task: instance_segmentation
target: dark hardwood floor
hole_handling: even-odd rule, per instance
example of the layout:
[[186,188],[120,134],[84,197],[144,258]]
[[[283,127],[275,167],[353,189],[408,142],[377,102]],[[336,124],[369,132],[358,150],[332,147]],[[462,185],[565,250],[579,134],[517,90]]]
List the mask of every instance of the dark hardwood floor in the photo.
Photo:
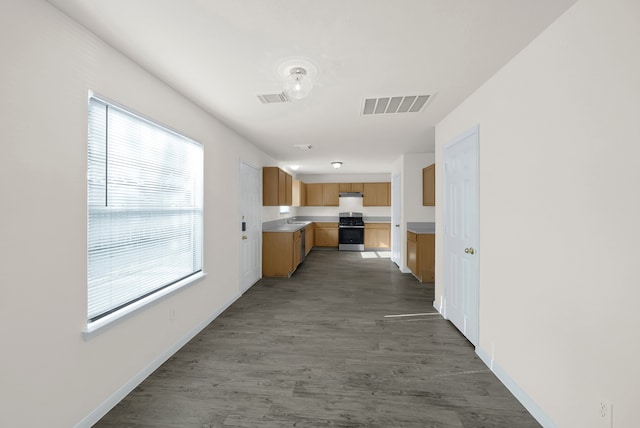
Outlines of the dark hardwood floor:
[[[346,252],[313,250],[291,279],[263,279],[154,373],[97,423],[96,427],[386,427],[495,427],[515,428],[540,426],[478,358],[469,342],[447,321],[436,314],[432,306],[434,292],[432,284],[420,284],[410,275],[402,274],[388,258],[377,258],[375,252]],[[412,317],[387,318],[383,316],[427,312],[434,314]]]

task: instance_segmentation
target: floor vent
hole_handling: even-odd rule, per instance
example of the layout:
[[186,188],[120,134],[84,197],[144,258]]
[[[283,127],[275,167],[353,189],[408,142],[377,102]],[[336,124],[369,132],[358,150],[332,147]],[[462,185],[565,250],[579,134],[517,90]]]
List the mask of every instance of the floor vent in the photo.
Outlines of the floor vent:
[[362,111],[362,115],[401,113],[412,113],[421,111],[431,96],[429,95],[418,95],[414,96],[400,96],[390,97],[372,98],[364,99]]
[[290,102],[290,100],[287,95],[283,92],[279,93],[271,94],[258,94],[257,96],[260,101],[264,104],[277,103],[281,103]]

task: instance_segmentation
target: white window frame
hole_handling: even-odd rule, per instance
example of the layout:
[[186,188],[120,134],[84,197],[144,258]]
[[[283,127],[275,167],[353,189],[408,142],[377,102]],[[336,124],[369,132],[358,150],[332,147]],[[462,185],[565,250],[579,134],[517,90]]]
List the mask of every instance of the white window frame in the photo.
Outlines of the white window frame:
[[[105,117],[110,118],[106,114],[109,110],[116,111],[122,117],[128,118],[142,129],[162,133],[168,138],[169,143],[165,143],[166,146],[172,148],[172,150],[180,144],[188,144],[191,146],[184,146],[186,150],[196,154],[195,163],[188,163],[188,167],[190,179],[194,184],[193,190],[183,194],[189,197],[192,205],[186,208],[177,209],[184,211],[191,210],[197,214],[185,217],[181,216],[180,218],[189,218],[192,225],[188,233],[192,233],[192,237],[189,241],[189,248],[193,257],[192,267],[184,266],[186,270],[187,274],[180,277],[175,276],[177,273],[182,272],[177,270],[171,274],[173,278],[166,279],[166,283],[160,282],[155,283],[146,292],[136,291],[136,293],[142,293],[134,298],[126,297],[129,301],[121,301],[108,310],[102,313],[95,315],[95,307],[96,303],[94,300],[94,313],[92,317],[89,313],[90,307],[90,293],[87,294],[87,326],[83,332],[85,339],[89,338],[102,329],[128,317],[132,314],[169,295],[197,281],[206,276],[203,270],[203,242],[204,238],[203,225],[203,220],[204,216],[203,209],[203,168],[204,150],[202,145],[172,130],[129,109],[111,101],[90,91],[89,96],[88,108],[99,105],[99,108],[106,105],[105,112]],[[106,159],[103,163],[104,165],[104,179],[100,180],[100,184],[96,185],[95,173],[96,169],[102,167],[101,161],[92,160],[91,150],[96,151],[96,147],[100,147],[102,136],[95,137],[95,129],[93,130],[94,136],[91,136],[92,129],[101,127],[102,123],[95,124],[89,123],[89,145],[94,144],[89,148],[88,159],[88,180],[87,184],[88,188],[88,247],[87,251],[88,261],[88,281],[93,280],[94,285],[100,279],[102,274],[93,274],[93,279],[90,269],[91,263],[96,264],[96,242],[103,242],[95,240],[96,232],[93,232],[94,242],[92,245],[91,240],[92,233],[90,229],[92,212],[95,219],[97,212],[101,212],[109,209],[108,204],[109,199],[105,198],[105,206],[103,207],[96,203],[96,195],[99,195],[102,185],[106,194],[111,182],[112,176],[107,172],[109,163]],[[169,210],[175,213],[176,208],[173,206],[169,209],[165,208],[161,208],[158,216],[152,217],[150,221],[140,222],[138,217],[138,222],[128,220],[128,215],[124,221],[120,219],[126,227],[135,230],[135,224],[149,223],[155,221],[161,224],[165,220]],[[147,276],[153,277],[153,272],[150,273],[144,270],[141,265],[138,265],[139,270],[137,274],[138,279],[142,275],[146,281]],[[143,148],[136,153],[147,159],[153,159],[151,152],[147,151]],[[132,218],[136,218],[137,213],[141,208],[126,208],[127,204],[125,200],[124,205],[124,210],[130,210]],[[107,134],[108,119],[105,119],[105,125],[104,150],[106,154],[106,148],[109,141]],[[152,181],[153,185],[160,188],[160,181],[164,182],[168,176],[160,176],[156,173],[158,181]],[[134,244],[126,246],[139,248],[143,247],[143,243],[131,239]],[[110,266],[118,263],[110,261],[116,258],[112,256],[104,256]],[[175,243],[174,236],[164,239],[164,243]],[[121,234],[121,227],[113,228],[116,235]],[[132,136],[132,141],[143,141],[140,137]],[[187,230],[181,225],[178,230],[183,232]],[[158,156],[167,157],[166,153],[161,152]],[[144,144],[153,143],[154,140],[144,141]],[[132,196],[124,196],[131,198],[135,202],[136,195]],[[125,149],[130,149],[125,143],[121,143]],[[156,195],[165,195],[161,189]],[[124,274],[120,273],[120,277],[127,277],[128,273]],[[122,213],[123,209],[120,205],[117,209]],[[127,284],[126,288],[120,288],[120,290],[127,290],[129,286]],[[107,254],[109,252],[108,245],[105,245]],[[164,277],[157,281],[165,281]],[[94,220],[94,223],[100,224],[100,222]],[[105,284],[105,290],[110,287]],[[117,244],[122,248],[122,243]],[[164,231],[164,225],[160,230]],[[98,232],[103,229],[97,228]],[[107,235],[112,232],[106,231]],[[92,261],[92,250],[94,256]],[[117,241],[117,236],[113,239]],[[132,279],[135,274],[131,274]],[[193,174],[192,169],[196,171]],[[146,226],[140,226],[141,229]],[[90,118],[91,110],[88,117]]]

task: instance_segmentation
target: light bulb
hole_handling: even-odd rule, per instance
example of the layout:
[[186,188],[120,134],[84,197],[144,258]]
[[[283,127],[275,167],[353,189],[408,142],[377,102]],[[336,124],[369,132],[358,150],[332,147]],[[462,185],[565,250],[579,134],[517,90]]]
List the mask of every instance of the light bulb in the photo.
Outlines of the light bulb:
[[285,87],[285,91],[291,98],[298,99],[302,99],[310,93],[313,85],[307,74],[305,69],[300,67],[293,67],[290,71]]

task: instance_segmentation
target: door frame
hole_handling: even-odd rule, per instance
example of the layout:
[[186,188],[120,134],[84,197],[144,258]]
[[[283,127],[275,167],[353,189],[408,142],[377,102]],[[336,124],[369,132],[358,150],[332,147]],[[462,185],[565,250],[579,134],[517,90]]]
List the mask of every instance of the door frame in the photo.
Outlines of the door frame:
[[480,194],[479,177],[480,173],[479,150],[479,124],[466,131],[443,146],[442,174],[443,178],[443,197],[441,198],[443,206],[443,229],[444,233],[443,240],[443,293],[444,299],[442,311],[443,317],[448,319],[447,312],[447,296],[451,294],[451,284],[446,276],[447,268],[451,262],[448,250],[451,244],[447,238],[449,211],[451,207],[447,204],[448,196],[448,174],[445,167],[450,156],[450,149],[459,144],[469,144],[475,157],[471,162],[475,162],[475,173],[473,185],[475,189],[475,206],[470,209],[465,205],[464,215],[473,215],[477,216],[475,220],[476,227],[469,245],[475,249],[474,269],[471,288],[469,293],[464,295],[465,300],[463,306],[469,310],[465,315],[462,332],[475,347],[479,347],[480,322],[480,295],[479,258],[481,253],[479,248],[480,240]]
[[392,209],[391,207],[391,237],[392,251],[391,260],[402,270],[401,266],[402,262],[403,246],[401,222],[402,208],[401,203],[402,199],[401,194],[401,174],[392,175],[391,200]]

